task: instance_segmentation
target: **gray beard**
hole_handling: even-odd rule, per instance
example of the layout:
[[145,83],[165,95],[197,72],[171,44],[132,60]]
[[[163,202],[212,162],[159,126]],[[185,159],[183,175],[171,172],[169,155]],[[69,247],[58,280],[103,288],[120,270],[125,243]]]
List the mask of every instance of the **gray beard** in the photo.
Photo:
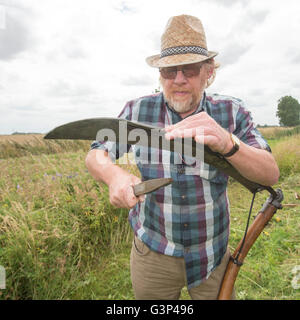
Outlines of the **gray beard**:
[[192,105],[192,96],[191,99],[189,101],[185,102],[172,101],[172,98],[171,100],[167,100],[168,106],[172,109],[178,113],[185,113],[191,111],[191,110],[196,107]]

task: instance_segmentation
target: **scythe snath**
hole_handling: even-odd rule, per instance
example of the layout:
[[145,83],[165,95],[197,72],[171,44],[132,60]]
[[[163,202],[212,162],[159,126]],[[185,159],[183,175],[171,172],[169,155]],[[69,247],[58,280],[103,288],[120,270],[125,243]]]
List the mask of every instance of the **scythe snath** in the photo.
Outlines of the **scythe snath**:
[[248,225],[250,217],[251,209],[248,217],[248,221],[245,233],[243,239],[239,243],[236,249],[232,255],[228,263],[221,286],[218,297],[218,300],[227,300],[231,299],[232,293],[237,276],[239,271],[248,252],[269,221],[270,221],[277,210],[282,208],[281,202],[283,198],[282,190],[278,189],[274,192],[278,195],[275,197],[271,194],[259,212],[256,216],[253,222],[248,229]]

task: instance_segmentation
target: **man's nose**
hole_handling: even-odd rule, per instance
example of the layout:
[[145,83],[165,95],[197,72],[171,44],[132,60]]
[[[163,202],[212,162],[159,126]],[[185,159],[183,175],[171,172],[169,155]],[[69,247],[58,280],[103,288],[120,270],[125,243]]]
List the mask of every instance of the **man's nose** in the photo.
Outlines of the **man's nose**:
[[187,80],[182,71],[183,70],[177,70],[177,72],[176,76],[174,80],[174,83],[180,84],[178,83],[183,83],[187,82]]

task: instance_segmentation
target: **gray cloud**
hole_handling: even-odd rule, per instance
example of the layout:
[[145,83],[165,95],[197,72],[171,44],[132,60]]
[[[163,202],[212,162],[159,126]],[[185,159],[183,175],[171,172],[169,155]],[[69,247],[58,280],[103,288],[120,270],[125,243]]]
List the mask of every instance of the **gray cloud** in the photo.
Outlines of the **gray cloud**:
[[[219,6],[229,7],[236,6],[234,5],[239,4],[246,8],[247,4],[248,6],[249,0],[202,0],[211,3],[213,3]],[[199,0],[194,0],[191,2],[197,5],[199,4]]]
[[220,49],[220,52],[216,59],[216,60],[220,62],[223,68],[224,67],[233,64],[239,60],[249,49],[251,45],[242,45],[237,41],[230,41],[229,43],[228,41],[224,47]]
[[87,95],[92,94],[95,92],[92,88],[85,84],[73,84],[64,80],[57,80],[59,81],[55,81],[55,83],[49,84],[48,87],[45,92],[48,96],[61,97],[66,97],[83,96]]
[[30,34],[30,29],[26,23],[26,19],[31,15],[31,11],[21,9],[17,9],[14,7],[8,7],[4,6],[5,21],[4,28],[0,30],[0,60],[9,60],[13,58],[18,54],[26,50],[33,45],[34,41],[31,33]]
[[83,45],[81,45],[80,41],[74,38],[70,38],[65,44],[62,48],[68,58],[75,59],[81,58],[85,58],[87,55],[83,47]]
[[146,75],[139,75],[137,76],[129,76],[121,81],[121,84],[127,86],[143,86],[152,85],[153,83],[153,79],[150,77]]
[[[34,117],[38,115],[45,110],[41,99],[27,95],[23,95],[21,96],[15,96],[17,97],[12,96],[8,99],[2,102],[0,109],[0,113],[4,115],[1,119],[4,123],[12,115],[21,119],[21,121],[24,116],[29,117]],[[3,128],[0,126],[1,130]],[[9,112],[6,111],[9,110]]]
[[155,31],[157,30],[153,31],[152,32],[145,35],[146,38],[149,39],[149,42],[151,45],[147,51],[149,51],[149,56],[152,55],[158,54],[160,53],[161,41],[161,37],[163,30]]
[[[290,55],[290,62],[291,62],[295,64],[299,64],[300,62],[300,53],[298,52],[297,52],[293,54],[289,55],[291,54],[289,53],[292,51],[288,52],[286,56],[288,57]],[[295,50],[294,47],[292,50]]]
[[130,14],[135,13],[137,12],[137,8],[133,7],[133,6],[128,4],[128,3],[125,2],[127,1],[121,1],[121,2],[115,5],[114,8],[115,10],[119,11],[124,14]]
[[38,112],[44,109],[42,108],[44,107],[32,104],[31,104],[27,103],[29,104],[19,104],[13,105],[15,104],[10,105],[10,109],[18,111],[31,112]]
[[255,97],[253,98],[257,99],[264,96],[265,92],[265,90],[258,88],[253,88],[255,89],[250,90],[249,95],[251,97]]
[[252,38],[250,36],[265,20],[269,12],[264,10],[259,11],[247,10],[237,21],[233,26],[231,30],[226,37],[221,40],[226,45],[220,49],[220,53],[218,57],[220,62],[224,65],[230,65],[234,63],[239,59],[254,45],[253,40],[248,40]]
[[250,10],[249,18],[250,16],[250,21],[254,22],[256,24],[260,24],[264,22],[269,13],[269,11],[265,10],[262,10],[260,11],[251,12]]
[[240,18],[235,26],[233,27],[232,31],[233,35],[234,33],[237,29],[239,33],[243,33],[245,34],[245,38],[247,38],[247,34],[251,33],[252,32],[264,22],[269,13],[269,12],[265,10],[255,11],[251,10],[247,10]]
[[247,6],[247,2],[249,1],[245,0],[218,0],[214,2],[217,3],[215,4],[221,5],[226,7],[233,6],[233,5],[240,4],[244,6]]

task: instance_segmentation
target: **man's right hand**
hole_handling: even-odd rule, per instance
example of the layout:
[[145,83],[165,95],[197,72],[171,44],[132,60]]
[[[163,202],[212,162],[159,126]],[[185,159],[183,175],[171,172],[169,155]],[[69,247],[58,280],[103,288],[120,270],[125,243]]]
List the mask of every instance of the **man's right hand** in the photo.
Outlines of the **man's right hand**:
[[113,178],[109,184],[110,203],[115,206],[119,208],[127,208],[129,209],[135,206],[139,202],[143,202],[145,199],[145,195],[143,195],[136,197],[133,190],[133,185],[140,183],[141,179],[137,177],[132,174],[130,174],[125,171],[121,172],[119,171],[117,175]]
[[101,181],[108,185],[109,189],[110,199],[110,203],[115,206],[121,208],[131,208],[136,205],[137,202],[146,200],[144,195],[137,197],[134,194],[132,186],[141,182],[140,178],[129,173],[117,165],[113,163],[106,152],[102,150],[91,150],[88,154],[86,158],[86,165],[90,173],[96,181]]

